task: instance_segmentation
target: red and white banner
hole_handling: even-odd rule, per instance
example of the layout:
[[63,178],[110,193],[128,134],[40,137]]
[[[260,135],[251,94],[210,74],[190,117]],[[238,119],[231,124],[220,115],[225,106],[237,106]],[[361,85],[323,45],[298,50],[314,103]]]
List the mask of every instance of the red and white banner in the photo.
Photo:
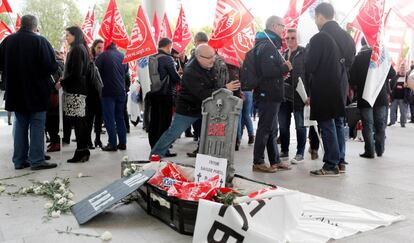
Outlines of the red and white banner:
[[85,18],[85,20],[81,27],[82,30],[85,36],[85,39],[88,45],[92,43],[94,40],[94,30],[95,14],[94,7],[92,10],[88,10],[88,12]]
[[209,45],[216,49],[223,48],[221,47],[228,46],[232,41],[234,36],[244,29],[246,27],[253,21],[254,17],[246,8],[240,0],[218,0],[217,3],[215,19],[212,35],[209,41]]
[[7,12],[11,13],[12,11],[12,10],[7,0],[0,0],[0,13],[4,13]]
[[386,18],[385,23],[385,28],[384,35],[385,33],[384,44],[394,66],[400,64],[402,51],[404,44],[407,31],[407,24],[393,11],[391,9]]
[[122,49],[127,49],[129,41],[127,32],[121,16],[117,6],[115,0],[110,0],[108,7],[102,21],[101,27],[99,31],[99,35],[104,39],[105,43],[105,48],[112,42]]
[[15,30],[16,32],[20,29],[21,25],[21,17],[18,13],[17,16],[15,26]]
[[155,10],[153,17],[152,24],[152,25],[154,29],[154,39],[156,44],[158,44],[159,41],[160,27],[157,14]]
[[7,25],[4,21],[0,21],[0,42],[6,37],[11,34],[12,34],[12,31]]
[[410,28],[414,28],[414,1],[410,0],[399,0],[392,8],[399,17],[403,19]]
[[226,64],[229,64],[238,67],[240,67],[240,65],[237,54],[236,50],[233,44],[230,45],[217,50],[217,54],[221,57]]
[[380,30],[382,24],[384,9],[385,0],[365,0],[364,4],[361,7],[359,13],[354,21],[353,25],[362,31],[369,46],[373,46],[378,45]]
[[160,29],[160,35],[159,33],[160,38],[167,38],[172,39],[172,33],[168,18],[165,12],[163,19]]
[[132,61],[128,63],[130,72],[131,72],[131,84],[133,84],[138,80],[138,76],[137,71],[138,73],[138,68],[137,61]]
[[233,45],[235,49],[237,56],[240,60],[240,61],[244,61],[246,53],[251,49],[254,47],[255,37],[255,33],[254,24],[252,23],[249,25],[240,32],[235,36],[233,38]]
[[181,6],[179,15],[173,37],[172,42],[173,40],[173,48],[179,53],[185,52],[184,51],[187,46],[191,41],[191,33],[189,29],[188,25],[183,8],[182,6]]
[[151,33],[150,26],[149,22],[141,6],[138,9],[137,15],[132,31],[131,35],[131,39],[128,46],[123,63],[126,63],[134,61],[144,57],[152,55],[157,53],[157,48],[155,42]]

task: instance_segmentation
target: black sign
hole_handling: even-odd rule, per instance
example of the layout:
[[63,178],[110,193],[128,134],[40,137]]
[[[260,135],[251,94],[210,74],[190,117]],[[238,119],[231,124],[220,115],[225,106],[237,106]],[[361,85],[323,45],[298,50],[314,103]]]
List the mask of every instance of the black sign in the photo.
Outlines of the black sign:
[[144,170],[146,171],[136,173],[128,177],[122,178],[117,180],[111,184],[104,188],[94,193],[72,206],[71,210],[77,220],[79,224],[83,224],[87,222],[91,219],[121,200],[130,194],[135,191],[147,181],[155,174],[155,170]]

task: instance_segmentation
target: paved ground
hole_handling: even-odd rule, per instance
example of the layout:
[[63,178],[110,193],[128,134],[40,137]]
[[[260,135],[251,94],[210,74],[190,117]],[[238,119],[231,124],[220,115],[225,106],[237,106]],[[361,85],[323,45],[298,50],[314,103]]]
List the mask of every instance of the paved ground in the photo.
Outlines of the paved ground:
[[[406,129],[396,126],[387,129],[386,151],[383,157],[370,160],[359,158],[358,153],[362,152],[363,143],[353,141],[347,142],[347,160],[350,164],[346,174],[337,178],[317,178],[309,176],[309,170],[319,168],[322,160],[310,161],[308,153],[304,164],[294,166],[293,170],[271,174],[252,173],[251,169],[252,147],[247,145],[247,137],[244,138],[240,151],[235,156],[236,172],[248,177],[308,193],[390,214],[402,214],[407,216],[407,220],[393,225],[343,239],[337,242],[414,242],[412,231],[414,227],[414,159],[411,153],[414,142],[414,125],[409,123]],[[46,201],[42,198],[28,196],[15,198],[2,194],[0,198],[0,242],[15,243],[28,242],[100,242],[99,239],[57,234],[55,230],[65,230],[68,226],[74,231],[99,235],[105,231],[110,231],[113,235],[113,242],[149,242],[154,243],[191,242],[191,237],[180,235],[159,221],[147,215],[138,205],[132,204],[109,211],[93,220],[87,225],[80,227],[72,215],[65,215],[44,223],[41,217],[45,215],[43,206]],[[128,150],[124,152],[107,153],[95,150],[92,153],[90,162],[83,164],[73,164],[61,163],[57,169],[37,172],[21,178],[3,181],[20,187],[30,185],[29,179],[42,180],[51,180],[54,176],[69,177],[71,181],[71,189],[75,194],[75,201],[83,198],[120,177],[120,159],[127,154],[130,159],[143,160],[148,157],[149,149],[146,135],[139,124],[128,137]],[[6,125],[4,117],[0,121],[0,178],[19,175],[30,172],[30,170],[14,171],[11,161],[12,148],[11,127]],[[194,160],[186,158],[185,153],[195,149],[195,144],[190,138],[177,140],[174,149],[180,156],[173,160],[193,164]],[[63,157],[65,161],[72,156],[75,144],[64,148]],[[59,163],[59,153],[52,153],[53,161]],[[91,177],[76,178],[79,172]],[[295,148],[297,142],[293,138],[291,148]],[[9,192],[18,188],[8,187]]]

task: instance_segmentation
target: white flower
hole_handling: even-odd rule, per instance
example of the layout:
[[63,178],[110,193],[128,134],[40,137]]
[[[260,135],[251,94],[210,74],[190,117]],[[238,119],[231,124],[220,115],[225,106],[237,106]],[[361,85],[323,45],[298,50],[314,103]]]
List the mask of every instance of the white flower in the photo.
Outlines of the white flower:
[[125,155],[124,157],[123,155],[122,161],[127,162],[129,161],[129,159],[127,155]]
[[80,178],[84,176],[82,175],[84,174],[80,173],[78,174],[78,178]]
[[43,184],[49,184],[49,181],[45,180],[44,182],[43,180]]
[[54,182],[57,184],[64,185],[62,180],[60,179],[56,179]]
[[131,170],[128,168],[126,168],[123,173],[123,174],[125,177],[128,176]]
[[34,188],[34,192],[37,196],[38,195],[42,193],[42,189],[39,185],[39,187]]
[[67,201],[67,199],[63,197],[61,198],[56,202],[61,205],[62,205],[66,203]]
[[45,209],[49,209],[53,207],[53,204],[49,202],[45,204],[44,207]]
[[60,217],[61,211],[59,210],[57,211],[53,211],[51,214],[51,215],[53,218],[57,218]]
[[72,194],[74,193],[69,192],[67,195],[68,200],[69,199],[72,199],[74,195]]
[[74,205],[76,203],[74,201],[70,200],[67,202],[68,207],[69,206],[70,207]]
[[59,190],[63,192],[67,189],[63,186],[60,186]]
[[54,194],[54,199],[58,199],[62,198],[62,195],[58,193],[56,194]]
[[136,164],[131,164],[131,168],[133,171],[137,171],[137,167]]
[[27,188],[22,188],[20,192],[20,194],[26,194],[29,189]]
[[101,240],[104,241],[110,241],[112,239],[112,235],[109,231],[105,231],[100,237]]
[[0,186],[0,193],[1,193],[5,191],[5,187],[4,186]]

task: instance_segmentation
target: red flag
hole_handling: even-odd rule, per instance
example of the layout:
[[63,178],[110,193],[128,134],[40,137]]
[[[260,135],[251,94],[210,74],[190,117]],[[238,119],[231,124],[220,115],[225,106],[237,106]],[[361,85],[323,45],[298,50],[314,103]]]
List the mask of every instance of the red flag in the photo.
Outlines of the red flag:
[[[211,37],[209,41],[209,45],[216,49],[218,49],[229,44],[234,36],[241,31],[253,21],[254,17],[246,8],[240,0],[218,0],[217,2],[215,26]],[[223,13],[224,13],[221,18],[217,18]]]
[[302,8],[300,14],[301,15],[310,7],[317,1],[315,0],[304,0],[303,3]]
[[160,38],[162,38],[166,37],[170,39],[172,39],[172,33],[168,18],[167,17],[166,13],[165,12],[164,16],[160,30]]
[[129,67],[129,69],[131,72],[131,84],[134,84],[137,80],[138,77],[137,72],[138,70],[137,61],[133,61],[128,63]]
[[359,13],[356,17],[355,22],[354,20],[354,25],[363,32],[368,45],[373,46],[378,46],[379,34],[380,29],[382,21],[384,10],[384,0],[366,0],[362,6]]
[[15,26],[15,30],[16,32],[20,29],[21,25],[21,18],[19,14],[17,14],[16,22]]
[[233,44],[229,45],[229,46],[221,48],[217,50],[217,54],[223,59],[225,63],[238,67],[240,67],[240,63],[239,63],[236,50]]
[[409,27],[413,28],[414,24],[414,2],[411,0],[400,0],[392,9],[394,10],[396,14],[406,22]]
[[250,25],[245,28],[240,32],[233,38],[233,45],[237,54],[238,58],[242,61],[244,61],[245,57],[245,55],[248,51],[254,47],[255,35],[254,25],[252,22]]
[[182,53],[190,42],[191,42],[191,33],[188,27],[188,23],[187,23],[184,11],[182,6],[181,6],[179,15],[173,37],[172,42],[173,40],[173,47],[178,53]]
[[384,44],[392,61],[393,64],[396,65],[400,63],[401,56],[407,32],[407,26],[405,22],[391,9],[387,16],[385,20],[385,30],[384,32],[385,36],[384,40]]
[[7,0],[0,0],[0,13],[4,13],[7,12],[11,13],[12,11],[12,10]]
[[88,10],[87,16],[86,14],[85,20],[81,27],[81,28],[85,35],[85,39],[88,44],[90,44],[93,42],[94,38],[93,36],[94,32],[95,13],[94,9],[92,9],[92,11],[90,11]]
[[297,28],[298,24],[299,17],[299,13],[297,11],[297,4],[296,0],[291,0],[287,11],[283,19],[283,21],[286,26],[286,28]]
[[149,21],[147,19],[141,6],[138,9],[137,16],[132,30],[131,39],[128,46],[123,63],[126,63],[134,61],[144,57],[152,55],[158,52],[151,32]]
[[157,44],[159,40],[160,28],[157,15],[156,11],[155,11],[153,16],[153,20],[154,36],[155,41]]
[[12,33],[12,30],[8,27],[6,23],[2,21],[0,21],[0,41],[1,41],[6,37]]
[[107,10],[105,14],[99,31],[99,35],[104,39],[105,43],[105,48],[112,42],[118,46],[123,49],[127,48],[129,42],[127,33],[121,16],[116,4],[116,0],[110,0]]

